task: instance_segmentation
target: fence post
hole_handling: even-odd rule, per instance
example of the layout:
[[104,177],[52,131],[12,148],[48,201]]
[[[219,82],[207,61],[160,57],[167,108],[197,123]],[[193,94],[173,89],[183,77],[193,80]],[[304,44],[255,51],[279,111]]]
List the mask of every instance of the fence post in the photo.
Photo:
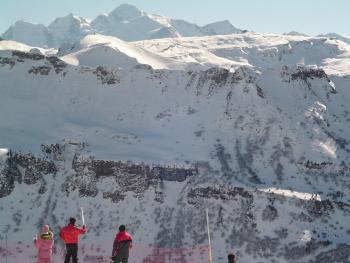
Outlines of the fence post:
[[209,256],[209,263],[213,263],[212,257],[211,244],[210,231],[209,222],[208,209],[207,207],[205,208],[206,216],[207,228],[208,238],[208,242],[209,248],[208,252]]
[[5,263],[7,263],[8,250],[7,243],[7,234],[6,232],[5,239],[5,252],[6,250],[5,255]]

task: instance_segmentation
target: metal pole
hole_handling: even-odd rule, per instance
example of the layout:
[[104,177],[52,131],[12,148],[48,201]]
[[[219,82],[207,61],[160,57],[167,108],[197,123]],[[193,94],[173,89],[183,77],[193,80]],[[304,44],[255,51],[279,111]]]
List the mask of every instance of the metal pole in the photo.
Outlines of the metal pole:
[[6,232],[5,241],[5,248],[6,252],[5,257],[5,263],[7,263],[7,259],[8,253],[7,248],[8,250],[7,243],[7,234]]
[[209,263],[213,263],[212,256],[211,245],[210,230],[209,223],[208,210],[209,209],[205,208],[206,216],[207,227],[208,241],[209,248],[208,252],[209,258]]

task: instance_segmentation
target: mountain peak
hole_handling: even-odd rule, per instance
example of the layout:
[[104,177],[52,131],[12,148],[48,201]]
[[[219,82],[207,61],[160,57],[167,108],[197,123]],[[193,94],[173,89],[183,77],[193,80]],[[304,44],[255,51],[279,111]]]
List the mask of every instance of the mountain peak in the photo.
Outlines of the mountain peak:
[[88,23],[84,18],[77,16],[72,13],[69,13],[69,14],[63,17],[56,18],[49,26],[49,27],[54,24],[61,23],[78,23],[83,24]]
[[31,24],[33,23],[27,22],[25,21],[21,19],[21,20],[16,21],[14,25],[17,26],[22,25],[26,25]]
[[39,47],[49,46],[52,44],[52,40],[50,34],[48,30],[44,25],[40,24],[34,24],[23,20],[15,21],[15,24],[11,25],[9,29],[2,35],[3,39],[12,40],[30,45],[31,46],[41,46]]
[[128,4],[123,4],[119,6],[109,14],[122,20],[130,20],[138,17],[142,15],[143,12],[140,10],[135,6]]
[[208,24],[203,27],[202,28],[203,33],[206,35],[224,35],[238,33],[242,31],[236,28],[227,20],[222,20],[224,21],[220,21]]
[[298,36],[310,37],[306,34],[302,33],[292,30],[293,31],[291,31],[287,33],[283,33],[283,35]]

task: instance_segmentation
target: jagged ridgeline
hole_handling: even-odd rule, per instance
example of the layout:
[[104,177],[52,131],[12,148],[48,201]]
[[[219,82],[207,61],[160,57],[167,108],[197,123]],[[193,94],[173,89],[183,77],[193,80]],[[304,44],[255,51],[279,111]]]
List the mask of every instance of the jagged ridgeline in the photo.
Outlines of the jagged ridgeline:
[[12,25],[1,35],[3,39],[9,40],[13,40],[33,46],[40,47],[50,47],[63,48],[82,39],[87,35],[92,34],[100,34],[114,36],[127,41],[132,41],[148,39],[154,39],[174,37],[174,38],[196,36],[222,35],[243,32],[243,30],[237,29],[227,20],[211,23],[202,27],[190,22],[184,20],[171,18],[157,15],[152,15],[138,9],[134,6],[127,4],[123,4],[108,14],[101,14],[91,21],[71,14],[64,17],[57,18],[47,27],[41,24],[35,24],[21,20]]
[[205,208],[209,211],[214,262],[225,262],[227,253],[234,250],[240,262],[349,262],[350,168],[349,161],[350,147],[349,68],[350,46],[335,39],[271,35],[248,32],[236,35],[165,39],[131,42],[100,35],[89,35],[76,43],[57,50],[35,48],[9,41],[0,41],[0,106],[0,136],[1,140],[0,161],[0,208],[1,214],[0,253],[9,263],[36,256],[31,237],[47,222],[55,234],[57,250],[55,256],[59,261],[61,245],[57,233],[71,215],[80,219],[80,207],[84,207],[88,234],[82,237],[82,261],[97,262],[108,258],[117,226],[124,223],[135,239],[134,261],[144,263],[161,258],[161,251],[187,261],[194,255],[208,255]]

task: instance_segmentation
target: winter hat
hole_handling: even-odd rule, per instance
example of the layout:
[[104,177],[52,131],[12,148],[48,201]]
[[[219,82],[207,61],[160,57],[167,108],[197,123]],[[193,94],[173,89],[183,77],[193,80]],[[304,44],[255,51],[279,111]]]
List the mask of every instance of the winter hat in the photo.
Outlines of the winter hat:
[[74,225],[76,221],[77,220],[73,217],[70,217],[69,219],[69,223]]
[[126,229],[125,225],[120,225],[119,227],[119,231],[125,231]]
[[49,226],[48,225],[44,225],[42,228],[41,232],[44,233],[50,232],[49,231]]

